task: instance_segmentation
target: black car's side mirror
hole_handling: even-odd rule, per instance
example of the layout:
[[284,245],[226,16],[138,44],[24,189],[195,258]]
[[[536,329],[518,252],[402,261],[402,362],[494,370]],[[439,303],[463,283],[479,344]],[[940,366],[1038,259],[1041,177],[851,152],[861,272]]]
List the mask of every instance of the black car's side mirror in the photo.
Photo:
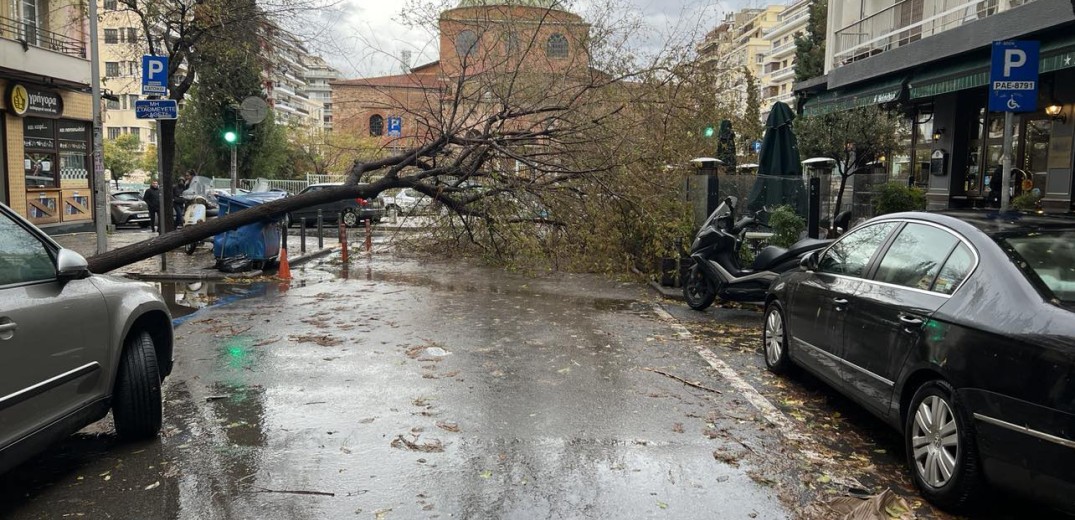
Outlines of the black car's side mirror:
[[817,270],[819,263],[820,251],[812,251],[803,257],[800,263],[801,267],[808,271],[813,271]]

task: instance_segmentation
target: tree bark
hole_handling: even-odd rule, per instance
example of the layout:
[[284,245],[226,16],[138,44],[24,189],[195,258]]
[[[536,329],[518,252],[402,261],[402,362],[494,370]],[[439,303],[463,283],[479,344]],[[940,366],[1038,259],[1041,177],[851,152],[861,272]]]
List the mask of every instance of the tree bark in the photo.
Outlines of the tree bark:
[[175,138],[176,120],[160,120],[158,143],[158,152],[161,158],[161,170],[159,174],[159,183],[162,191],[161,210],[160,214],[162,222],[161,227],[164,232],[175,230],[173,190],[174,178],[173,172],[175,152]]
[[847,181],[850,176],[841,174],[841,180],[838,194],[834,204],[834,208],[830,223],[830,230],[835,230],[836,224],[836,217],[841,212],[842,200]]
[[182,228],[145,241],[90,257],[88,261],[90,271],[96,273],[105,273],[120,267],[167,252],[193,242],[255,222],[280,220],[286,213],[301,208],[351,198],[368,198],[401,182],[386,178],[372,184],[356,185],[346,185],[285,198],[249,208],[195,225]]

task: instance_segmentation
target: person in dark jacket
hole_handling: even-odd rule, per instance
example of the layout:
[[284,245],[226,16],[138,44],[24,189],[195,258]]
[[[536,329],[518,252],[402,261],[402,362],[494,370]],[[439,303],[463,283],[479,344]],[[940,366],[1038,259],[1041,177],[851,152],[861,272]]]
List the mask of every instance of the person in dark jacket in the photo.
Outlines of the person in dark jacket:
[[999,207],[1001,200],[1001,192],[1003,184],[1003,165],[998,165],[994,170],[990,179],[989,184],[990,191],[988,197],[988,202],[995,204]]
[[173,187],[173,206],[175,214],[175,226],[177,228],[183,225],[183,217],[186,206],[186,201],[183,197],[183,192],[189,187],[189,183],[192,176],[189,172],[185,177],[181,177],[177,179]]
[[157,232],[159,223],[158,220],[160,211],[161,199],[161,193],[157,182],[152,182],[150,188],[145,191],[143,195],[143,199],[146,203],[148,207],[150,220],[150,224],[152,232]]

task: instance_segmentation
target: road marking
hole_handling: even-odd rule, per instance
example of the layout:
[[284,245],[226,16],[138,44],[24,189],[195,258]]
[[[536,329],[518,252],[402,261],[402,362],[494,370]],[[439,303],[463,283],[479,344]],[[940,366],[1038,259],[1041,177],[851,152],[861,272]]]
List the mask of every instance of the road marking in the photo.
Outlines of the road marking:
[[[709,349],[701,345],[695,344],[694,346],[699,355],[723,378],[753,406],[758,410],[765,419],[780,431],[785,438],[807,444],[814,445],[813,439],[808,435],[800,431],[795,423],[732,368]],[[694,339],[692,333],[674,317],[658,304],[654,304],[653,308],[658,317],[669,324],[681,339],[690,341]],[[825,459],[813,449],[802,449],[802,453],[812,462],[820,462]]]

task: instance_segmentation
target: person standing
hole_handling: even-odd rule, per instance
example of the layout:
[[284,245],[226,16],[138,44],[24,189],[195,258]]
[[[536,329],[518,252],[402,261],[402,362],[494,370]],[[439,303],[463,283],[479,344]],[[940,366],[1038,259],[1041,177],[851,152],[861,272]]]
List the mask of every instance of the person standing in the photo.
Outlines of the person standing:
[[185,200],[183,197],[183,193],[187,188],[187,183],[185,182],[185,178],[182,177],[177,179],[173,187],[173,207],[175,219],[175,227],[177,228],[183,225],[183,216],[185,209]]
[[149,188],[143,193],[143,199],[146,203],[148,207],[150,220],[151,231],[156,233],[159,226],[159,217],[161,201],[161,194],[158,183],[154,181]]

